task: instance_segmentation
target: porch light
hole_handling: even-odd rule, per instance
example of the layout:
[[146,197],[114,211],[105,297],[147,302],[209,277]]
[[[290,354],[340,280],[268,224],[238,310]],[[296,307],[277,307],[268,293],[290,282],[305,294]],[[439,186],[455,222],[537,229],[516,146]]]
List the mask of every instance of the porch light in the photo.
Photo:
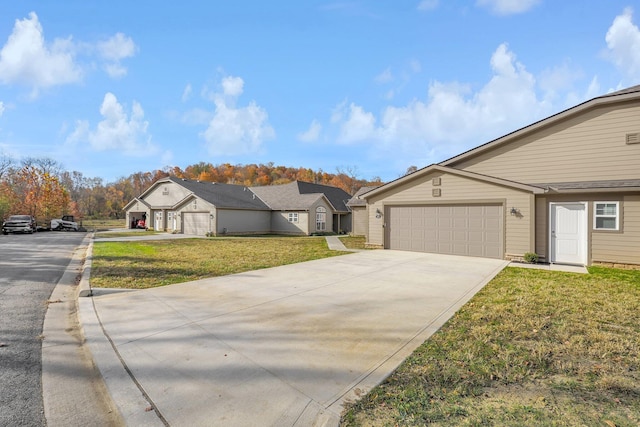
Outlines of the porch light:
[[380,219],[383,215],[380,209],[378,207],[376,210],[376,218]]
[[515,215],[519,215],[520,213],[519,209],[514,207],[513,206],[510,210],[510,215],[515,216]]

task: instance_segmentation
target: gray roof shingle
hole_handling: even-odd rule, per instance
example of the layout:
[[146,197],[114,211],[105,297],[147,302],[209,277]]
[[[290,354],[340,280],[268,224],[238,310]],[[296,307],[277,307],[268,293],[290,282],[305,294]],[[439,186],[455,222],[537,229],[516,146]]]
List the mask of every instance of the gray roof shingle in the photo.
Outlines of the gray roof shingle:
[[560,191],[567,190],[596,190],[600,189],[604,190],[609,189],[615,189],[636,188],[640,187],[640,179],[629,179],[625,180],[584,181],[576,182],[564,182],[552,183],[530,184],[532,185],[548,189]]
[[360,195],[364,194],[374,189],[380,187],[378,186],[366,186],[360,188],[347,203],[347,206],[353,207],[356,206],[366,206],[366,200],[360,198]]
[[308,210],[318,199],[324,195],[337,212],[349,212],[346,203],[351,196],[343,190],[336,187],[300,181],[295,181],[290,183],[281,185],[251,187],[250,189],[269,206],[272,210]]
[[170,180],[182,186],[190,191],[200,198],[210,203],[219,208],[247,209],[262,210],[269,210],[269,207],[247,187],[240,185],[226,184],[210,182],[205,182],[182,179],[170,176]]

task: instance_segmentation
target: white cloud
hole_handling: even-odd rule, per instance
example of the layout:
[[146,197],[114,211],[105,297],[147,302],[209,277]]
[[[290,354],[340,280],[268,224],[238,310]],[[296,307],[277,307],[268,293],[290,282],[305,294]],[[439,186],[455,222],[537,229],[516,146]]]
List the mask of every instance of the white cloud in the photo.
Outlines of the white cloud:
[[127,74],[127,69],[121,64],[121,60],[135,55],[137,48],[132,39],[119,32],[107,40],[103,42],[98,43],[97,47],[100,55],[106,62],[103,67],[107,74],[113,78],[120,78]]
[[182,97],[181,98],[182,102],[185,102],[190,99],[192,92],[192,87],[190,83],[188,84],[187,84],[183,91]]
[[222,83],[221,83],[223,90],[224,95],[232,97],[237,97],[241,95],[243,91],[244,82],[242,78],[238,77],[229,76],[222,79]]
[[239,77],[228,76],[221,80],[222,93],[208,94],[215,103],[216,108],[206,130],[200,134],[205,139],[208,150],[213,155],[231,155],[248,154],[260,152],[263,142],[275,138],[275,132],[268,121],[268,114],[263,108],[257,105],[255,101],[251,101],[246,107],[236,107],[237,97],[243,93],[244,81]]
[[82,78],[82,72],[80,68],[74,61],[75,49],[71,39],[55,39],[53,43],[47,44],[44,39],[43,29],[35,13],[31,12],[28,19],[16,20],[12,33],[0,51],[0,82],[7,84],[22,84],[33,87],[37,93],[37,89],[77,82]]
[[526,12],[538,4],[541,0],[477,0],[477,5],[483,7],[487,7],[494,13],[500,15],[508,15],[522,13]]
[[640,29],[633,23],[632,18],[633,12],[631,8],[626,8],[623,13],[615,18],[605,37],[608,49],[608,56],[620,71],[635,84],[640,80]]
[[2,116],[5,110],[4,104],[1,100],[0,102],[0,117]]
[[134,101],[132,107],[130,116],[112,93],[106,93],[100,108],[100,113],[103,118],[92,132],[88,121],[78,121],[74,130],[67,138],[67,143],[75,144],[87,141],[95,151],[117,150],[123,154],[131,156],[145,156],[156,151],[156,147],[151,144],[151,137],[148,131],[148,122],[144,120],[144,112],[140,104]]
[[338,137],[338,142],[348,144],[372,139],[376,137],[376,121],[373,114],[365,111],[362,107],[351,103],[347,114],[348,118],[341,124],[340,133]]
[[332,121],[339,126],[337,141],[344,144],[366,143],[380,156],[409,158],[426,161],[426,156],[437,156],[428,161],[440,161],[462,149],[484,142],[536,120],[551,112],[550,107],[545,101],[537,98],[535,88],[536,80],[508,49],[507,44],[502,44],[495,50],[490,61],[493,77],[475,93],[470,86],[462,84],[434,82],[430,84],[426,101],[417,99],[404,106],[388,106],[381,113],[379,119],[362,107],[353,103],[347,108],[344,102],[333,110]]
[[297,135],[297,139],[302,142],[314,142],[319,139],[322,128],[321,124],[316,120],[314,119],[311,124],[308,130]]
[[380,83],[378,84],[388,83],[394,80],[394,78],[390,68],[388,68],[374,78],[375,82]]
[[439,4],[439,0],[421,0],[416,8],[421,11],[428,11],[433,10],[437,8]]

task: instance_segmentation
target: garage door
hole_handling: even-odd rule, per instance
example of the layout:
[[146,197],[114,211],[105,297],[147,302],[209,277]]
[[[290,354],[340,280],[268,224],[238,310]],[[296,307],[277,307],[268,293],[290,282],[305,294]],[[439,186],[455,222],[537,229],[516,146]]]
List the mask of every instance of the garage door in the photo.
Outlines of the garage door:
[[210,219],[209,213],[182,213],[184,227],[183,228],[183,233],[189,235],[206,235],[210,231],[210,227],[209,223]]
[[387,208],[387,240],[389,249],[496,258],[503,259],[503,209],[501,205],[442,205],[440,206],[393,206]]

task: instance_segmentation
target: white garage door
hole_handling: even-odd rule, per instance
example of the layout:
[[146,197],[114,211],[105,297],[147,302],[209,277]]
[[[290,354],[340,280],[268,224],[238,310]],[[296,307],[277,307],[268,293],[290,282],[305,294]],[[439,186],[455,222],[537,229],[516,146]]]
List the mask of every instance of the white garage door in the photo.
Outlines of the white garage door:
[[503,209],[501,205],[440,205],[438,206],[392,206],[387,208],[387,245],[389,249],[485,257],[503,259]]
[[183,233],[189,235],[206,235],[210,230],[210,217],[209,213],[195,213],[182,213],[183,221]]

